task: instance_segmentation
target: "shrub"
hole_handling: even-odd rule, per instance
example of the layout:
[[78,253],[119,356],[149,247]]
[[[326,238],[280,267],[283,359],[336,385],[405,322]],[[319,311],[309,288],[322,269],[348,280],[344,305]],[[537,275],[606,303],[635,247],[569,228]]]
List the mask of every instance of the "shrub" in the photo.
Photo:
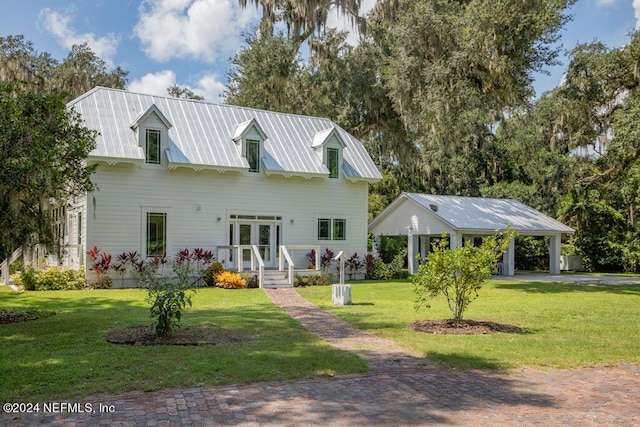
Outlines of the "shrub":
[[23,262],[22,258],[18,258],[18,259],[11,263],[9,267],[9,274],[13,274],[19,272],[23,270]]
[[426,262],[419,266],[417,274],[412,279],[416,296],[415,305],[416,309],[422,307],[429,308],[431,300],[442,293],[446,298],[449,308],[452,313],[454,322],[460,322],[464,312],[471,301],[477,298],[479,290],[484,282],[489,279],[496,268],[496,262],[508,247],[511,238],[515,236],[515,232],[508,227],[507,232],[484,238],[481,246],[474,247],[470,244],[450,250],[447,243],[443,238],[439,244],[433,246],[433,251],[428,254]]
[[93,265],[90,269],[96,273],[98,280],[94,287],[100,289],[106,289],[111,287],[112,281],[107,275],[108,271],[111,267],[111,253],[103,253],[95,246],[91,249],[85,252],[90,255],[93,261]]
[[345,267],[349,270],[349,279],[351,280],[353,279],[353,275],[358,273],[365,265],[362,259],[357,255],[359,254],[355,253],[350,257],[349,257],[345,263]]
[[334,252],[328,248],[325,248],[325,252],[321,254],[320,265],[321,271],[326,272],[330,270],[333,260],[334,256]]
[[313,286],[325,286],[331,284],[331,274],[324,272],[318,275],[317,274],[309,275],[296,275],[294,281],[294,287]]
[[13,276],[12,277],[16,284],[26,290],[32,291],[53,290],[72,290],[83,289],[86,285],[86,280],[82,271],[77,271],[72,269],[60,267],[52,267],[45,270],[36,270],[30,266],[21,273]]
[[259,282],[257,274],[252,273],[248,272],[243,272],[241,273],[240,274],[241,278],[245,280],[247,289],[248,288],[258,288],[259,286]]
[[373,280],[391,280],[395,278],[399,278],[401,276],[406,254],[406,249],[396,255],[390,263],[385,263],[381,257],[377,258],[373,261],[372,276]]
[[178,282],[174,283],[160,276],[157,281],[153,281],[151,286],[148,289],[147,301],[151,304],[150,312],[151,316],[157,319],[155,331],[157,336],[167,336],[172,334],[175,328],[179,327],[182,311],[187,305],[191,306],[191,300],[187,293],[188,288],[186,288],[184,283]]
[[223,265],[219,262],[212,262],[207,269],[203,271],[202,280],[209,286],[216,286],[216,276],[224,271]]
[[316,257],[316,253],[315,249],[310,250],[312,251],[306,253],[305,256],[307,260],[307,268],[310,269],[315,269]]
[[36,270],[30,265],[19,274],[16,274],[13,278],[17,286],[21,287],[25,290],[32,291],[36,290]]
[[52,267],[45,270],[39,270],[36,274],[36,290],[73,290],[84,289],[86,282],[83,272],[67,268],[57,267]]
[[217,275],[216,278],[217,286],[221,288],[228,289],[240,289],[246,287],[246,282],[238,273],[228,271],[224,271]]
[[365,280],[372,280],[374,276],[374,270],[375,260],[376,260],[374,256],[370,254],[367,254],[364,259],[365,267]]

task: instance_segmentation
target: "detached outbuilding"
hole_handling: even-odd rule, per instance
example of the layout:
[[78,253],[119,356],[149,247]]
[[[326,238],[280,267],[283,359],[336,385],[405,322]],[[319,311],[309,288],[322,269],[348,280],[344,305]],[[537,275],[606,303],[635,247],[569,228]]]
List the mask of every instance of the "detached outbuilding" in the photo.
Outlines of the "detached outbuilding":
[[[449,236],[451,248],[462,246],[467,239],[492,235],[498,230],[503,232],[510,225],[521,236],[545,236],[550,238],[550,251],[549,258],[550,274],[560,274],[560,247],[562,234],[573,234],[575,230],[544,214],[516,200],[434,195],[411,193],[403,193],[376,217],[369,225],[368,230],[375,236],[407,236],[409,273],[414,274],[418,271],[416,257],[420,254],[423,258],[429,251],[431,237],[439,237],[444,233]],[[514,239],[504,255],[500,275],[513,275],[515,262]]]

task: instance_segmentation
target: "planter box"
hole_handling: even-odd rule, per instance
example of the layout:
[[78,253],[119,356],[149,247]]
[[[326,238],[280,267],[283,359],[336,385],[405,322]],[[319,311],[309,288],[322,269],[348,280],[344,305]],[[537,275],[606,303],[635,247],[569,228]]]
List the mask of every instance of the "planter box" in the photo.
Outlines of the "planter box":
[[340,284],[332,284],[332,301],[334,305],[340,305],[338,306],[347,305],[352,305],[352,291],[350,285]]

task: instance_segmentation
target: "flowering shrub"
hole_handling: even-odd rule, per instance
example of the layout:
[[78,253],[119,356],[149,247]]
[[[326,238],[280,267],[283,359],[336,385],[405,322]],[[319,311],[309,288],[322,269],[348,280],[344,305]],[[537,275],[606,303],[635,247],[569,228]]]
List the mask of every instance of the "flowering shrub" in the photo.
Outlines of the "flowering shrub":
[[216,282],[218,287],[226,289],[240,289],[246,287],[246,282],[238,273],[228,271],[224,271],[216,276]]

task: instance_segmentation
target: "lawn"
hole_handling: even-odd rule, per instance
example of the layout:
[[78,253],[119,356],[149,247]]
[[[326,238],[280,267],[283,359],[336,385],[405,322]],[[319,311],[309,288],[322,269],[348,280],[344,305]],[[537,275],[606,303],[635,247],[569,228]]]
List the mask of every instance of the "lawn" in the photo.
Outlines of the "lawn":
[[138,324],[152,324],[144,291],[136,289],[114,290],[32,292],[15,293],[0,285],[0,308],[13,307],[56,311],[55,315],[33,321],[0,325],[0,400],[20,402],[78,398],[84,396],[119,393],[134,390],[150,391],[165,388],[185,386],[189,387],[325,376],[367,371],[366,363],[353,354],[335,349],[303,328],[273,304],[261,289],[225,290],[214,288],[199,289],[193,296],[193,307],[185,310],[182,321],[185,325],[212,324],[234,330],[249,337],[247,341],[220,345],[184,346],[136,346],[110,344],[104,338],[112,330]]
[[361,329],[382,337],[389,338],[423,352],[427,358],[455,368],[490,368],[543,367],[569,368],[601,364],[640,363],[640,285],[597,285],[511,281],[491,281],[481,290],[479,298],[471,303],[463,318],[490,321],[518,326],[523,329],[523,333],[475,335],[437,335],[414,332],[409,325],[414,320],[451,318],[444,297],[436,299],[430,309],[414,310],[412,284],[406,280],[386,283],[376,282],[353,282],[352,289],[354,306],[334,307],[331,303],[331,290],[325,287],[311,287],[298,289],[301,295],[316,304],[332,312]]

